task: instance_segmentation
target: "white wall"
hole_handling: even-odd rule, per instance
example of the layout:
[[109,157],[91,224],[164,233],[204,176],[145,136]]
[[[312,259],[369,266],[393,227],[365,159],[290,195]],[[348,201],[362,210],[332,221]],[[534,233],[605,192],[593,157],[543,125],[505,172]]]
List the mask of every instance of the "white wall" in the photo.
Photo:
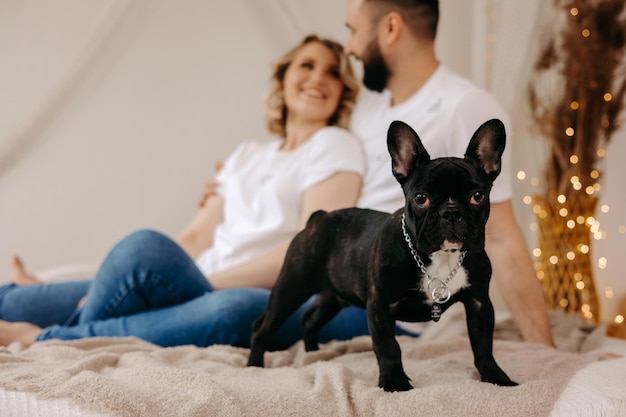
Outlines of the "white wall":
[[[187,1],[134,2],[134,8],[113,32],[112,39],[102,50],[88,73],[35,134],[34,145],[10,166],[0,166],[0,260],[6,260],[12,251],[20,252],[33,269],[69,262],[99,262],[113,242],[137,227],[157,228],[171,234],[179,230],[192,215],[203,181],[213,175],[213,162],[224,158],[241,140],[259,136],[263,129],[262,101],[269,75],[269,60],[280,52],[268,40],[266,31],[244,1],[213,2]],[[0,143],[7,143],[20,135],[37,116],[40,91],[50,83],[53,96],[64,68],[73,66],[75,56],[80,54],[83,37],[90,35],[89,25],[102,20],[102,13],[125,3],[114,0],[87,3],[81,0],[56,0],[43,6],[40,2],[18,2],[2,0],[0,4],[0,27],[11,28],[12,42],[3,42],[0,54],[8,63],[15,59],[21,64],[1,70],[0,85],[9,92],[2,96],[2,108],[14,110],[1,125],[18,125],[1,129]],[[11,123],[22,114],[27,114],[20,123]]]
[[[95,0],[0,0],[0,282],[9,280],[1,265],[14,251],[22,254],[33,271],[67,263],[99,263],[111,245],[134,228],[151,227],[174,235],[193,214],[202,183],[213,175],[213,161],[223,159],[241,140],[258,137],[264,132],[262,106],[271,62],[309,31],[345,41],[345,0]],[[524,118],[524,70],[533,49],[531,39],[541,0],[442,0],[440,29],[437,48],[443,63],[494,92],[517,121]],[[624,154],[624,133],[619,133],[610,147],[601,204],[610,204],[611,212],[599,216],[608,238],[596,244],[593,257],[606,256],[609,260],[606,270],[596,270],[600,287],[613,286],[617,295],[613,301],[605,300],[605,318],[613,315],[626,288],[620,272],[626,269],[624,234],[617,231],[624,224],[626,198],[618,187],[626,169],[619,157]],[[537,157],[523,121],[518,121],[513,132],[514,169],[532,169]],[[519,182],[516,210],[532,248],[535,240],[527,225],[533,221],[530,208],[520,203],[527,186]],[[492,31],[498,35],[492,44],[487,41]]]

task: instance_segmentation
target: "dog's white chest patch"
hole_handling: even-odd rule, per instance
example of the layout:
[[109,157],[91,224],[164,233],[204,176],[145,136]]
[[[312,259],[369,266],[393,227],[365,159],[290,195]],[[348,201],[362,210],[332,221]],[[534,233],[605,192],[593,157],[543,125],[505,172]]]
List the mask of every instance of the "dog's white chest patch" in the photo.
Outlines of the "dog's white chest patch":
[[[427,276],[440,280],[440,282],[445,282],[449,274],[457,267],[461,253],[460,251],[450,252],[442,251],[438,251],[429,256],[432,262],[426,269]],[[469,286],[467,273],[464,267],[462,266],[458,268],[455,274],[445,285],[449,289],[450,294],[454,294],[463,288]],[[424,291],[427,296],[428,300],[433,301],[431,292],[425,287],[429,277],[424,277],[422,290]]]

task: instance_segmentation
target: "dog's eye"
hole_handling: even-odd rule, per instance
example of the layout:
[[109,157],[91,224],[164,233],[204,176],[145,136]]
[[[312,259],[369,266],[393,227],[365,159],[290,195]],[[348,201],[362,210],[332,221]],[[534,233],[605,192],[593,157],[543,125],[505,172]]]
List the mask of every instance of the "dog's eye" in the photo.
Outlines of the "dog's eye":
[[430,205],[430,201],[427,195],[423,193],[417,193],[415,197],[415,202],[421,207],[427,207]]
[[472,196],[470,200],[470,203],[474,205],[477,205],[483,202],[485,196],[483,192],[477,191]]

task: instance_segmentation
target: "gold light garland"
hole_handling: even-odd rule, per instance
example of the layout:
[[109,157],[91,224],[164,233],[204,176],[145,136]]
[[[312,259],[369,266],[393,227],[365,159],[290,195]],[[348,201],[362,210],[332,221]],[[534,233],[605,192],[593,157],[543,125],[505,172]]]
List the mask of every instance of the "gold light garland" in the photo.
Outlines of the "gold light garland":
[[[567,219],[567,227],[572,229],[578,225],[588,225],[593,237],[596,241],[607,239],[608,233],[601,228],[600,221],[594,217],[583,218],[578,217]],[[615,315],[611,321],[612,334],[626,339],[626,299],[619,312]],[[532,207],[532,211],[538,216],[547,215],[540,205],[535,204],[532,196],[528,194],[522,197],[522,201],[524,205]],[[527,173],[521,169],[516,176],[519,181],[528,183],[533,189],[537,189],[540,184],[540,180],[536,177],[527,178]],[[605,286],[602,293],[605,300],[611,300],[615,298],[615,294],[612,286]],[[599,256],[597,260],[597,265],[598,269],[602,270],[606,268],[608,264],[608,259],[604,256]],[[576,256],[576,252],[568,252],[565,259],[556,258],[552,262],[569,262],[574,260]],[[545,274],[540,263],[536,262],[535,267],[537,274],[537,278],[542,281],[545,277]],[[579,241],[576,245],[582,255],[589,253],[590,247]],[[583,305],[580,312],[582,316],[592,320],[592,317],[587,305]],[[531,252],[536,259],[540,257],[542,253],[540,247],[535,247]],[[617,227],[617,233],[621,235],[626,235],[626,225],[621,225]],[[605,204],[600,207],[600,211],[605,214],[610,213],[610,206]],[[538,231],[538,224],[534,222],[529,225],[529,230],[535,233]],[[566,203],[566,197],[560,194],[557,198],[557,203],[562,204]],[[560,215],[566,218],[570,213],[563,207]],[[591,171],[590,176],[598,178],[597,171]],[[578,286],[577,290],[583,290],[585,286]],[[577,182],[573,179],[571,181],[572,185]],[[567,303],[567,300],[562,300],[561,303]]]
[[[626,36],[623,18],[624,0],[554,0],[555,6],[563,10],[566,20],[560,32],[546,45],[535,67],[536,71],[529,90],[529,95],[533,118],[541,133],[550,142],[550,152],[546,168],[544,188],[541,199],[523,196],[524,203],[531,206],[539,222],[549,215],[554,216],[551,233],[561,233],[583,239],[588,237],[566,232],[584,228],[594,240],[605,239],[607,235],[593,213],[583,215],[576,209],[588,198],[595,209],[598,194],[601,190],[599,165],[606,156],[606,145],[618,127],[617,118],[621,111],[626,90],[626,81],[624,77],[624,63]],[[570,242],[571,249],[566,249],[560,254],[543,255],[538,247],[533,252],[537,259],[553,265],[575,262],[579,255],[588,255],[590,250],[586,241]],[[596,320],[592,306],[583,302],[577,307],[583,317]],[[574,281],[577,291],[587,291],[584,281],[574,273]],[[597,260],[597,269],[604,270],[608,264],[607,258],[601,255]],[[620,313],[614,317],[614,324],[624,324],[624,314]],[[614,297],[612,288],[606,287],[603,292],[606,299]],[[542,280],[544,264],[536,264],[538,278]],[[545,230],[532,223],[531,229],[545,235]],[[611,210],[607,204],[598,208],[604,214]],[[534,188],[541,182],[535,177],[529,181]],[[561,307],[566,306],[569,301],[565,295],[560,301]],[[527,173],[520,171],[516,177],[524,181]],[[620,226],[618,233],[626,233],[626,227]],[[555,246],[565,246],[557,241]]]

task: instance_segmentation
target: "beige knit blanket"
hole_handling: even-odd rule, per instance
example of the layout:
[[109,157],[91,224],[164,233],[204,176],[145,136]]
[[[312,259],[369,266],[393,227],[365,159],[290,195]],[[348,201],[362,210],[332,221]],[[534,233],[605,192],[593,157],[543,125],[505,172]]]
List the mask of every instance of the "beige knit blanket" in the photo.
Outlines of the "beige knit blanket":
[[[36,392],[40,398],[68,398],[85,409],[109,413],[114,416],[383,416],[547,416],[564,387],[576,371],[599,357],[599,352],[572,353],[518,341],[496,340],[494,347],[496,360],[506,373],[520,385],[516,387],[502,387],[480,382],[467,337],[462,336],[427,339],[399,337],[405,370],[416,388],[407,392],[389,393],[377,388],[378,368],[369,337],[361,337],[345,342],[334,342],[324,345],[319,352],[305,353],[300,342],[287,351],[266,353],[266,369],[245,367],[248,350],[229,346],[161,348],[134,338],[93,338],[68,342],[50,341],[36,344],[27,349],[0,348],[0,386],[10,390]],[[567,332],[581,340],[579,329],[567,328]]]

